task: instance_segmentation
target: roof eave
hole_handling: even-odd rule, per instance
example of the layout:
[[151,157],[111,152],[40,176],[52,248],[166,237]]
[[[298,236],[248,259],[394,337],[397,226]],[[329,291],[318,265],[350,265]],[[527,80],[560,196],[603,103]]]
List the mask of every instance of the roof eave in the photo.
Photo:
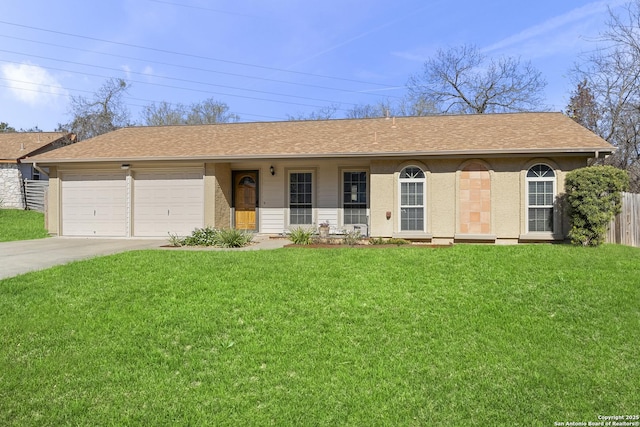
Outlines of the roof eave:
[[563,148],[555,149],[523,149],[501,150],[445,150],[434,152],[417,151],[395,152],[363,152],[323,153],[308,154],[310,153],[280,154],[275,153],[255,155],[224,155],[220,156],[210,155],[177,157],[173,156],[118,157],[89,158],[77,159],[71,158],[55,159],[47,158],[37,159],[25,158],[22,163],[37,163],[46,164],[69,163],[127,162],[142,161],[204,161],[208,160],[223,161],[267,160],[282,159],[313,158],[352,158],[356,157],[371,158],[410,157],[460,157],[483,156],[538,155],[549,154],[566,156],[575,155],[581,155],[595,157],[602,157],[615,152],[615,147],[588,148],[577,148],[568,150]]

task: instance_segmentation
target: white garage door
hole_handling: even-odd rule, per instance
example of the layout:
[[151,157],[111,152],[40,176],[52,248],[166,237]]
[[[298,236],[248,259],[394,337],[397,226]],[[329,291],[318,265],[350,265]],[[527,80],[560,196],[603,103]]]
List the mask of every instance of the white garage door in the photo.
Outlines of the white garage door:
[[133,189],[133,212],[134,236],[149,237],[167,237],[169,233],[184,236],[190,235],[194,229],[203,227],[204,217],[204,194],[203,173],[201,169],[197,171],[139,172],[134,173]]
[[61,181],[62,215],[62,235],[69,236],[127,236],[127,228],[126,181],[124,172],[111,172],[74,173],[62,174]]

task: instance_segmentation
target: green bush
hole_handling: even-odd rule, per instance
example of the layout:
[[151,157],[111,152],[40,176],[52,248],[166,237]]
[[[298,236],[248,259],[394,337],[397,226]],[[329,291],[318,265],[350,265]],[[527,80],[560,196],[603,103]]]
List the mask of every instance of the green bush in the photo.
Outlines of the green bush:
[[210,227],[206,227],[204,228],[198,228],[193,231],[191,235],[186,237],[183,241],[183,245],[190,246],[216,246],[216,239],[218,231],[214,228]]
[[169,233],[169,240],[171,245],[176,246],[212,246],[228,248],[235,248],[247,246],[253,239],[253,234],[242,230],[232,229],[217,229],[210,227],[201,228],[195,229],[190,236],[181,238],[174,234]]
[[610,166],[593,166],[575,170],[568,173],[565,180],[566,198],[568,204],[571,227],[569,235],[573,244],[587,246],[599,246],[604,240],[608,225],[615,215],[619,213],[621,208],[621,192],[629,189],[629,177],[626,171]]
[[387,240],[381,237],[376,237],[378,238],[370,238],[369,240],[369,244],[374,245],[381,245],[386,244]]
[[350,230],[345,233],[343,240],[343,244],[352,246],[358,244],[363,238],[360,231],[358,230]]
[[311,244],[314,231],[313,229],[298,227],[290,230],[289,237],[293,244],[302,245],[307,245]]
[[400,245],[410,244],[411,242],[407,240],[400,238],[390,238],[387,242],[387,244],[391,244]]
[[380,237],[378,238],[373,238],[369,240],[369,243],[373,245],[383,245],[387,244],[400,245],[410,244],[411,242],[407,240],[400,238],[393,238],[385,239]]
[[217,234],[215,238],[215,245],[226,248],[237,248],[246,246],[251,242],[253,238],[253,234],[249,232],[243,230],[231,229],[224,229],[220,230],[217,230]]

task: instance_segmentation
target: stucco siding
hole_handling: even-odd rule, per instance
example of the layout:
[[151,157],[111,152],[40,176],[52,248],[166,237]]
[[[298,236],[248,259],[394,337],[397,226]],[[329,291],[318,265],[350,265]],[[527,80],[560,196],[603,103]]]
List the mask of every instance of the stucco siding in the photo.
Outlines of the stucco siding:
[[371,235],[377,237],[389,237],[393,234],[395,218],[397,215],[395,208],[396,190],[394,174],[397,167],[397,161],[381,160],[373,160],[370,165],[370,213]]
[[[296,171],[310,171],[313,175],[313,228],[320,222],[328,221],[334,230],[344,229],[342,208],[343,188],[343,175],[345,171],[368,171],[369,232],[372,237],[389,237],[400,235],[399,182],[400,171],[406,166],[414,165],[424,169],[426,186],[426,222],[424,233],[414,233],[414,238],[430,239],[435,243],[453,242],[460,237],[461,206],[460,181],[461,172],[469,162],[478,162],[485,166],[490,177],[491,211],[491,229],[489,234],[497,243],[514,242],[521,240],[527,229],[526,171],[537,162],[549,164],[556,174],[556,194],[561,195],[564,191],[564,180],[567,171],[586,165],[584,157],[539,158],[460,158],[438,159],[429,158],[399,159],[311,159],[225,163],[163,162],[143,162],[130,164],[130,172],[152,170],[176,170],[198,166],[204,168],[204,225],[227,228],[232,225],[233,190],[232,171],[257,170],[259,187],[258,200],[258,232],[268,234],[282,234],[289,226],[289,173]],[[61,194],[60,189],[60,170],[51,166],[47,218],[49,233],[58,234],[60,229]],[[66,165],[62,172],[121,170],[121,164]],[[558,225],[553,236],[548,239],[566,236],[569,222],[562,211],[558,210]],[[270,172],[270,166],[274,166],[274,176]]]
[[230,228],[232,225],[231,213],[232,199],[232,182],[231,165],[227,163],[215,164],[215,178],[214,201],[214,226],[217,228]]
[[59,225],[60,193],[60,180],[59,180],[57,167],[53,166],[49,170],[49,185],[46,197],[46,213],[45,211],[46,218],[45,222],[49,234],[54,235],[59,235]]

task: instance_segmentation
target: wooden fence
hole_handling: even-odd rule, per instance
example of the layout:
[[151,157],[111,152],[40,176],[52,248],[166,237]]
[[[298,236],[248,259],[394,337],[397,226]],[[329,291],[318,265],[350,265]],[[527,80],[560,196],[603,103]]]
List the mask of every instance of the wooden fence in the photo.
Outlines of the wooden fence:
[[25,205],[27,210],[33,210],[41,212],[45,212],[45,195],[48,189],[48,181],[34,180],[24,180],[24,185]]
[[614,218],[610,224],[605,241],[609,243],[615,243],[630,246],[640,247],[640,194],[622,192],[622,211]]

